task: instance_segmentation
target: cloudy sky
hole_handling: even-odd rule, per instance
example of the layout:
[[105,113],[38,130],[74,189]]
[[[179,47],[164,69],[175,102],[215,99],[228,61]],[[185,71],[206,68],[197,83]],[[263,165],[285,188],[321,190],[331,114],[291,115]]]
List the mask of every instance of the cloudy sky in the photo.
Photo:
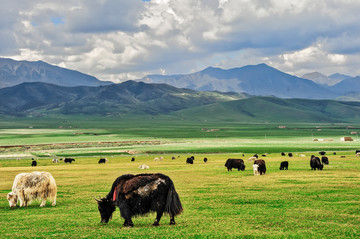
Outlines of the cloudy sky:
[[356,0],[198,0],[50,0],[0,0],[0,57],[31,61],[42,60],[48,63],[80,71],[97,77],[102,80],[111,80],[115,82],[140,78],[148,74],[170,74],[189,73],[199,71],[209,66],[220,67],[225,69],[253,64],[265,63],[282,71],[299,76],[309,72],[317,71],[329,75],[337,72],[354,76],[360,75],[360,1]]

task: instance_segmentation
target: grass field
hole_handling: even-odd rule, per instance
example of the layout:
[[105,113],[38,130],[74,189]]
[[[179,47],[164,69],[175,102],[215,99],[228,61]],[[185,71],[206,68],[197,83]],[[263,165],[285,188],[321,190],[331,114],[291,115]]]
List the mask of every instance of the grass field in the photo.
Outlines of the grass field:
[[[193,122],[129,122],[107,121],[99,125],[99,121],[81,123],[75,120],[65,125],[62,118],[58,121],[34,120],[23,119],[10,122],[5,120],[0,123],[0,146],[18,145],[55,144],[51,146],[39,146],[2,149],[0,153],[0,199],[0,234],[2,238],[205,238],[360,238],[360,159],[354,155],[355,150],[360,148],[359,141],[340,142],[339,138],[357,130],[358,125],[319,125],[315,124],[297,125],[287,125],[287,129],[278,129],[278,125]],[[163,217],[158,228],[152,226],[156,214],[133,218],[134,228],[123,228],[118,208],[108,224],[100,224],[100,217],[94,197],[105,196],[109,191],[112,183],[121,174],[134,173],[159,172],[171,176],[184,208],[184,213],[175,218],[177,224],[170,227],[168,215]],[[58,188],[57,206],[53,207],[49,201],[44,209],[36,202],[26,208],[10,209],[5,195],[10,192],[15,175],[22,172],[30,172],[35,170],[50,172],[55,178]],[[267,165],[267,174],[260,176],[254,176],[251,169],[252,162],[246,160],[255,153],[270,153],[264,159]],[[311,154],[317,154],[321,150],[327,151],[330,163],[321,171],[310,171],[309,159]],[[224,166],[226,158],[244,158],[246,171],[227,171]],[[52,164],[52,156],[62,157],[73,154],[76,160],[73,164]],[[289,160],[289,171],[279,171],[279,165],[282,160]],[[193,154],[196,159],[194,165],[185,165],[186,158]],[[291,158],[279,156],[281,151],[294,152],[295,156]],[[110,161],[100,166],[97,162],[100,156],[106,156]],[[83,145],[55,145],[57,144],[93,142],[93,144]],[[37,158],[38,166],[31,169],[31,157]],[[139,164],[147,164],[151,169],[145,171],[138,169]],[[315,142],[313,138],[333,139],[333,141]],[[153,158],[164,156],[164,161],[154,161]],[[205,156],[209,159],[208,164],[201,161]],[[99,142],[121,142],[104,145]],[[145,141],[135,143],[123,141]],[[132,157],[136,158],[135,162],[129,161]]]
[[[247,170],[227,172],[224,163],[228,157],[241,157],[237,154],[195,154],[195,165],[185,165],[185,155],[172,161],[171,155],[163,155],[164,161],[153,161],[154,156],[136,155],[136,162],[130,162],[130,156],[118,156],[109,158],[109,164],[99,165],[95,157],[77,158],[74,164],[52,164],[49,158],[40,159],[36,170],[50,172],[56,180],[58,188],[57,206],[52,207],[50,201],[45,208],[40,208],[37,202],[26,208],[10,209],[6,200],[6,195],[11,189],[13,179],[17,173],[33,171],[26,160],[1,160],[1,174],[3,179],[0,183],[1,236],[7,238],[41,237],[62,238],[127,238],[222,238],[226,237],[257,238],[358,238],[360,234],[360,177],[360,160],[355,158],[354,154],[345,154],[346,158],[340,158],[340,155],[330,155],[330,164],[325,166],[324,171],[310,171],[309,157],[282,157],[278,154],[271,154],[266,157],[267,173],[261,176],[252,176],[251,163],[245,160]],[[177,225],[170,227],[168,215],[162,218],[160,227],[151,227],[155,214],[133,219],[135,228],[123,228],[118,208],[114,213],[113,220],[106,225],[99,224],[100,218],[94,197],[105,196],[110,189],[112,182],[120,175],[128,173],[144,173],[137,167],[144,163],[151,167],[147,172],[161,172],[171,177],[180,196],[185,212],[176,218]],[[288,159],[290,163],[289,171],[279,171],[280,161]],[[205,164],[202,160],[205,155],[210,161]]]

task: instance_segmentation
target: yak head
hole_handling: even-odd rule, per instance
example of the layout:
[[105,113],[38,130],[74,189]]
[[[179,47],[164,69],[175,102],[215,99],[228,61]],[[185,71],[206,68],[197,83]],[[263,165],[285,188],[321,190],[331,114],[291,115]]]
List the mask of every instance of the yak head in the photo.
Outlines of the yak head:
[[18,199],[18,197],[16,193],[12,192],[11,192],[7,194],[7,199],[11,208],[16,207]]
[[241,168],[240,166],[241,171],[244,171],[245,169],[245,164],[241,164]]
[[95,201],[96,199],[98,205],[98,209],[100,213],[101,217],[101,223],[107,223],[111,220],[113,212],[115,211],[115,206],[113,201],[106,198],[98,199],[95,198]]

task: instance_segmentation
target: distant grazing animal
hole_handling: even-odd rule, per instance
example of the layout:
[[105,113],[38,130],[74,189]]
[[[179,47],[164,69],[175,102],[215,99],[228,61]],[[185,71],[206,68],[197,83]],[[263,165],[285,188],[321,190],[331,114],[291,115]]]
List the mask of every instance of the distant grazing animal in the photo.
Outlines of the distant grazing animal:
[[133,163],[135,160],[134,156],[131,160]]
[[52,163],[59,163],[59,160],[55,158],[53,160],[52,158]]
[[66,163],[70,163],[70,164],[74,161],[76,160],[72,158],[65,158],[64,161]]
[[264,160],[260,159],[257,160],[255,160],[254,163],[255,164],[259,165],[258,171],[259,169],[260,175],[267,173],[266,172],[266,165]]
[[328,157],[324,156],[322,156],[321,161],[322,163],[328,165],[329,163]]
[[161,155],[160,160],[161,161],[163,161],[163,157]]
[[140,169],[149,169],[151,168],[147,165],[143,164],[144,165],[140,165],[139,168]]
[[21,173],[17,175],[14,180],[12,188],[12,192],[8,193],[7,197],[10,207],[15,207],[19,198],[20,202],[20,207],[25,207],[31,204],[31,200],[39,199],[42,201],[40,207],[45,206],[47,198],[48,199],[52,200],[52,206],[56,206],[56,199],[57,189],[55,181],[51,174],[47,172],[41,172],[36,171],[29,173]]
[[36,160],[32,160],[32,162],[31,166],[33,167],[37,166],[37,161]]
[[355,156],[358,157],[360,156],[360,152],[358,152],[358,154],[357,152]]
[[360,150],[356,150],[355,154],[360,153]]
[[263,153],[262,157],[266,157],[268,155],[264,154]]
[[205,163],[209,160],[205,157],[204,160]]
[[327,153],[324,151],[320,151],[319,154],[323,156],[324,155]]
[[191,158],[187,158],[186,163],[189,164],[193,164],[193,159]]
[[281,156],[285,156],[287,155],[283,152],[282,151]]
[[114,182],[108,195],[104,198],[96,199],[101,217],[101,223],[108,223],[111,219],[116,205],[120,210],[120,215],[125,219],[124,226],[133,227],[132,216],[145,215],[152,211],[158,213],[152,226],[158,226],[163,213],[170,215],[170,225],[175,224],[175,216],[180,214],[183,210],[178,193],[176,191],[173,182],[167,175],[159,174],[140,174],[136,175],[128,174],[118,177]]
[[248,157],[248,161],[254,161],[258,158],[254,157],[250,157],[249,159]]
[[252,156],[258,159],[258,154],[256,154],[254,155]]
[[226,161],[225,166],[226,167],[228,171],[232,171],[232,168],[237,168],[239,172],[240,170],[243,171],[245,170],[245,165],[243,160],[241,159],[232,159],[230,158]]
[[288,157],[293,157],[293,154],[292,153],[288,153]]
[[104,163],[104,164],[108,161],[107,158],[100,158],[98,162],[99,164]]
[[345,158],[347,156],[340,156],[340,158]]
[[260,175],[259,170],[258,171],[259,165],[258,164],[254,164],[252,165],[253,169],[254,175]]
[[319,157],[314,157],[316,156],[312,155],[310,161],[310,165],[312,170],[317,170],[315,169],[321,170],[323,169],[323,165],[320,161]]
[[336,155],[336,152],[333,152],[334,155]]
[[159,161],[159,159],[160,158],[156,157],[155,156],[154,161]]
[[175,157],[173,155],[172,160],[175,160]]
[[288,168],[289,162],[287,161],[282,161],[280,165],[280,170],[288,170]]

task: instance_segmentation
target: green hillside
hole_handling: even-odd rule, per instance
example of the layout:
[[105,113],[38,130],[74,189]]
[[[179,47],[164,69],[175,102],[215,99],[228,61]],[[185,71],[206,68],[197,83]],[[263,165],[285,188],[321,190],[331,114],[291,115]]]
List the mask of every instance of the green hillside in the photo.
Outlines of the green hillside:
[[315,100],[293,99],[283,99],[268,97],[253,97],[247,99],[231,101],[196,107],[175,112],[174,114],[185,119],[193,119],[211,121],[227,121],[250,122],[275,122],[280,123],[295,122],[302,123],[325,122],[333,123],[340,122],[359,122],[360,118],[360,102],[344,102],[328,100]]

